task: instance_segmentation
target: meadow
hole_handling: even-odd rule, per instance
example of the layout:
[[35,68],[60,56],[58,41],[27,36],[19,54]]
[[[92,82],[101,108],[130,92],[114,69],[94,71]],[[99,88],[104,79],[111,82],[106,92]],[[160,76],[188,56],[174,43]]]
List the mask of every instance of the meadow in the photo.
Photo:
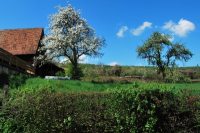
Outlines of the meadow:
[[50,88],[56,90],[54,91],[63,92],[102,92],[115,91],[119,89],[128,89],[126,88],[140,90],[146,89],[145,90],[151,89],[170,90],[174,92],[182,91],[186,90],[191,93],[195,95],[200,95],[200,83],[167,83],[153,82],[135,81],[128,83],[95,83],[87,81],[83,81],[63,80],[50,80],[39,78],[31,78],[26,80],[25,84],[22,85],[17,88],[21,90],[22,90],[26,88],[30,88],[32,90],[36,90],[39,88]]

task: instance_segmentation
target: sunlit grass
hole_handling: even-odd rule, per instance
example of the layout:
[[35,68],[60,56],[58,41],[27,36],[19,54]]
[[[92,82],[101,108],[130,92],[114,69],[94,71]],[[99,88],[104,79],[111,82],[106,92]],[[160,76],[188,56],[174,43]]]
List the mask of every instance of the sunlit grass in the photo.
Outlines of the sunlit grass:
[[148,83],[142,82],[138,82],[138,81],[126,84],[114,83],[95,83],[82,81],[64,80],[50,80],[39,78],[31,78],[27,80],[26,83],[19,87],[18,89],[22,89],[27,88],[31,89],[36,90],[40,88],[48,88],[56,90],[54,91],[65,92],[100,92],[113,91],[119,89],[128,89],[126,88],[133,89],[139,89],[137,90],[144,89],[152,89],[171,90],[177,92],[185,90],[190,90],[189,92],[193,94],[200,95],[200,83],[181,83],[183,84],[178,83],[174,84],[164,83],[158,83],[152,82]]

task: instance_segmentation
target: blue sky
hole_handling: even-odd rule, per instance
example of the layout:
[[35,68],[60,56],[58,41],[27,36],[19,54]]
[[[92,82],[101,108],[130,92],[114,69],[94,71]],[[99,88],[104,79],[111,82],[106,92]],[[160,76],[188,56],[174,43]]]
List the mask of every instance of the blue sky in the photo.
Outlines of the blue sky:
[[[75,9],[80,9],[81,14],[96,31],[97,35],[104,37],[106,40],[107,45],[102,51],[105,55],[101,58],[97,59],[85,58],[85,61],[89,63],[117,64],[124,65],[147,65],[147,62],[137,57],[136,48],[144,42],[154,31],[158,31],[173,35],[173,42],[181,42],[193,52],[194,56],[189,62],[185,63],[179,62],[179,66],[195,66],[200,63],[200,14],[199,16],[200,8],[200,0],[67,0]],[[40,27],[47,28],[49,22],[47,17],[58,10],[55,7],[59,5],[64,6],[68,4],[66,0],[0,0],[0,29],[27,28]]]

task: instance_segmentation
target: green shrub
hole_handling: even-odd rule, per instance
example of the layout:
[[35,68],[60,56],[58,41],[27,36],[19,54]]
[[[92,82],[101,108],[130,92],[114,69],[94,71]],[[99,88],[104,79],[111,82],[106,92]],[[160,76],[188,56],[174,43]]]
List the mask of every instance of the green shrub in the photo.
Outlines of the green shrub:
[[[187,103],[185,98],[180,98],[173,93],[169,91],[151,90],[147,90],[139,92],[133,91],[125,91],[123,90],[118,92],[114,96],[116,97],[115,104],[113,104],[115,112],[114,115],[115,115],[117,128],[120,132],[136,132],[140,133],[144,132],[153,133],[158,133],[162,132],[166,133],[173,132],[196,132],[200,130],[200,128],[196,127],[199,123],[197,115],[199,111],[194,111],[199,106],[193,104],[192,108],[189,108],[190,104]],[[198,101],[197,99],[192,103],[197,103]]]
[[21,74],[14,74],[10,76],[9,77],[9,87],[12,88],[17,88],[21,85],[25,83],[26,79],[30,78],[32,76],[24,74],[23,74],[19,73]]
[[136,122],[139,133],[140,132],[186,132],[184,131],[190,132],[192,126],[193,127],[196,123],[197,125],[197,121],[195,120],[195,116],[192,111],[184,107],[187,106],[184,101],[180,101],[178,97],[171,92],[166,91],[164,92],[160,92],[159,90],[155,90],[153,91],[146,91],[138,95],[136,102],[137,107],[135,113],[136,111],[137,120]]
[[138,90],[137,88],[131,89],[119,89],[114,92],[101,92],[65,93],[55,92],[55,89],[41,89],[36,90],[28,89],[14,91],[11,96],[9,101],[1,108],[0,122],[0,132],[28,132],[32,133],[59,132],[79,133],[80,132],[103,133],[101,132],[126,133],[130,132],[139,133],[147,132],[150,133],[157,133],[164,132],[162,133],[177,132],[195,132],[199,131],[198,126],[198,121],[197,116],[199,109],[198,105],[196,105],[198,98],[192,101],[193,104],[189,104],[188,100],[188,96],[184,98],[183,94],[181,98],[177,95],[169,91],[151,90]]
[[170,83],[190,83],[191,82],[190,78],[189,78],[181,73],[175,69],[175,70],[168,71],[167,74],[166,79],[165,77],[165,82]]
[[[3,119],[5,120],[2,125],[5,125],[5,123],[11,123],[10,130],[13,132],[35,132],[39,133],[52,132],[72,132],[70,133],[79,132],[95,132],[99,131],[103,132],[109,128],[106,122],[106,119],[111,120],[107,118],[105,113],[106,105],[107,94],[101,93],[86,93],[80,94],[72,93],[68,94],[60,93],[56,93],[46,89],[41,89],[35,92],[30,90],[18,92],[13,96],[14,100],[7,103],[8,114],[9,122],[8,119]],[[6,129],[2,128],[0,132]],[[104,128],[107,127],[107,129]]]
[[79,78],[83,77],[83,73],[81,67],[78,65],[76,69],[71,63],[68,63],[66,71],[67,76],[71,77],[73,79],[81,79]]
[[[106,73],[107,73],[108,76],[121,76],[122,72],[122,67],[118,65],[114,66],[111,66],[110,69],[108,69]],[[105,71],[106,71],[106,70],[105,69]],[[104,75],[105,75],[105,74],[104,73]]]
[[56,76],[59,76],[64,77],[65,76],[65,72],[61,71],[58,71],[56,74]]

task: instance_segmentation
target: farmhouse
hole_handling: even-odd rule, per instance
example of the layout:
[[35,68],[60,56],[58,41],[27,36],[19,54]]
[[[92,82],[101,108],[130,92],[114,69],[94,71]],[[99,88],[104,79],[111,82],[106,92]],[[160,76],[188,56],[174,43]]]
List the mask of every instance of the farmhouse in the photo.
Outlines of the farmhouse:
[[40,44],[40,40],[42,39],[44,33],[42,28],[34,28],[32,29],[24,29],[6,30],[1,30],[0,33],[0,48],[1,48],[7,51],[13,55],[18,57],[29,63],[33,63],[33,58],[34,56],[37,52],[37,50]]
[[50,74],[53,75],[60,69],[55,70],[51,68],[58,67],[53,64],[50,65],[52,67],[48,68],[49,64],[41,67],[33,67],[34,57],[36,54],[37,56],[37,51],[40,46],[40,40],[43,38],[44,34],[43,28],[31,28],[29,29],[22,29],[4,30],[0,30],[0,66],[5,66],[0,68],[5,69],[0,71],[1,72],[6,70],[7,74],[8,69],[19,71],[19,70],[23,70],[26,72],[33,74],[39,75],[41,74],[36,72],[42,72],[42,69],[44,69],[46,73],[42,73],[42,76]]

